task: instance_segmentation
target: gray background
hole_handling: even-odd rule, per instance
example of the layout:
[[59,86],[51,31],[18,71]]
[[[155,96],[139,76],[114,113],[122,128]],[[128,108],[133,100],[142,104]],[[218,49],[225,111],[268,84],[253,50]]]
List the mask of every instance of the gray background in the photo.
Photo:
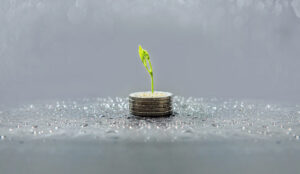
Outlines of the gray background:
[[273,100],[284,102],[300,102],[300,48],[299,44],[300,36],[300,0],[198,0],[154,0],[150,1],[140,0],[124,0],[120,1],[106,0],[101,1],[97,0],[5,0],[0,2],[0,105],[13,105],[41,100],[89,97],[125,96],[134,91],[150,90],[150,78],[138,57],[137,50],[139,43],[150,52],[154,73],[155,89],[172,92],[182,96],[239,98]]

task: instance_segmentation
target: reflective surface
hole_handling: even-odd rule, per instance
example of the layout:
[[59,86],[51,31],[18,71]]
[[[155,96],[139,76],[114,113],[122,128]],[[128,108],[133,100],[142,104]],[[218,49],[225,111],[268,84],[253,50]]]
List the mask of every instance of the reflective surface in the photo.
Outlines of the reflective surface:
[[0,169],[6,173],[51,173],[56,172],[79,173],[87,171],[96,173],[102,171],[106,173],[113,173],[117,172],[128,173],[136,172],[149,173],[157,172],[174,173],[191,172],[248,173],[294,173],[300,169],[297,163],[300,159],[300,142],[299,138],[300,132],[300,107],[296,105],[277,104],[260,101],[230,100],[195,98],[186,98],[175,96],[173,105],[176,115],[166,118],[145,118],[135,117],[128,114],[128,98],[105,98],[85,99],[73,101],[42,102],[10,109],[3,109],[0,113]]

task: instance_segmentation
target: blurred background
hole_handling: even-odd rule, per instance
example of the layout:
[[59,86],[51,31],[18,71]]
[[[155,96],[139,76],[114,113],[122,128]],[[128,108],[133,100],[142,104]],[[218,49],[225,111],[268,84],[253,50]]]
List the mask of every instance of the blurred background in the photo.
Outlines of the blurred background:
[[137,48],[140,43],[150,54],[154,71],[154,80],[155,90],[169,91],[181,96],[239,98],[270,100],[300,103],[300,0],[147,0],[22,0],[0,0],[0,105],[12,105],[50,99],[67,99],[87,97],[128,96],[130,92],[150,90],[150,79],[138,56]]

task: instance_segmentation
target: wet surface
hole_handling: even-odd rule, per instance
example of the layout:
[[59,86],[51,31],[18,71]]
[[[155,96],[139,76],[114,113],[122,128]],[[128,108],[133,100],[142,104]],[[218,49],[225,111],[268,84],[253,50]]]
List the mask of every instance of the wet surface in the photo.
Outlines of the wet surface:
[[[173,102],[175,114],[171,117],[151,118],[136,117],[128,114],[128,98],[103,98],[85,99],[73,101],[53,101],[23,106],[12,109],[2,110],[0,116],[0,150],[1,154],[0,161],[0,168],[7,173],[19,173],[21,169],[26,173],[37,173],[66,172],[79,173],[87,170],[91,172],[102,171],[108,173],[121,172],[125,173],[138,172],[148,173],[157,172],[175,173],[186,172],[196,173],[200,171],[207,172],[238,173],[251,173],[255,172],[264,173],[293,173],[300,169],[296,163],[300,160],[300,106],[292,105],[269,103],[261,101],[231,100],[195,98],[186,98],[175,96]],[[27,166],[40,164],[31,168]],[[73,167],[72,163],[80,165]],[[18,165],[18,169],[11,168]]]
[[1,125],[0,130],[2,139],[12,140],[17,139],[29,140],[34,139],[42,139],[57,138],[70,139],[86,137],[97,140],[105,140],[110,139],[111,134],[121,140],[146,141],[150,140],[171,142],[184,140],[188,139],[194,141],[223,140],[242,140],[244,139],[254,141],[266,140],[271,141],[293,141],[298,142],[300,133],[300,106],[293,106],[273,104],[260,101],[244,101],[232,100],[184,98],[176,96],[173,101],[174,115],[169,117],[149,118],[138,117],[128,114],[128,98],[104,98],[86,99],[74,101],[62,101],[34,104],[24,106],[17,108],[1,111],[0,120]]

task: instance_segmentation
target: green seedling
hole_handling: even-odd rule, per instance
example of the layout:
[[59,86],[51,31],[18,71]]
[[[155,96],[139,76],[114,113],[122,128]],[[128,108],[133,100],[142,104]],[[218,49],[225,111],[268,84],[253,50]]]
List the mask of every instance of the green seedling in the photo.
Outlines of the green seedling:
[[[139,45],[138,51],[139,53],[139,55],[143,63],[146,68],[146,69],[150,75],[151,79],[151,90],[153,94],[154,91],[153,78],[153,74],[152,65],[151,65],[149,53],[145,50]],[[149,64],[149,66],[147,65]],[[147,63],[148,61],[148,64]]]

